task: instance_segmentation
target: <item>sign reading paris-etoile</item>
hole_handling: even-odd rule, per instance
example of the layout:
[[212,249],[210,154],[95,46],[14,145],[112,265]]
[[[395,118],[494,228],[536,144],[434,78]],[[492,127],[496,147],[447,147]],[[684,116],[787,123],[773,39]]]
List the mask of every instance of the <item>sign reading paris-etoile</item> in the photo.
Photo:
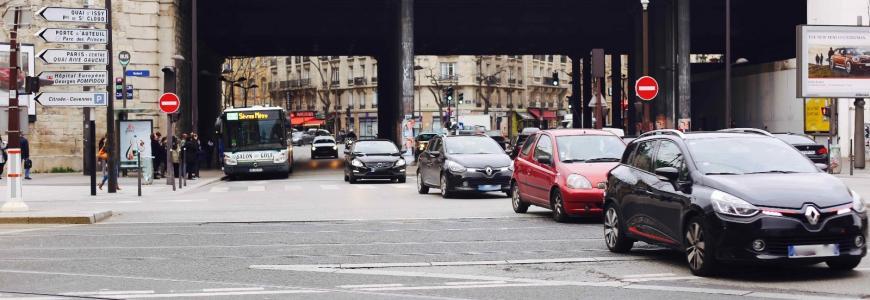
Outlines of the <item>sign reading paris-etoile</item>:
[[108,64],[108,56],[106,50],[77,50],[55,49],[47,49],[40,52],[37,56],[45,62],[49,64],[85,64],[104,65]]
[[108,31],[104,29],[73,29],[51,28],[45,28],[38,32],[37,35],[47,42],[54,43],[75,43],[98,44],[106,44],[108,41]]
[[56,86],[79,85],[85,85],[104,86],[108,84],[108,77],[106,71],[46,71],[40,73],[38,77],[53,81],[52,85]]

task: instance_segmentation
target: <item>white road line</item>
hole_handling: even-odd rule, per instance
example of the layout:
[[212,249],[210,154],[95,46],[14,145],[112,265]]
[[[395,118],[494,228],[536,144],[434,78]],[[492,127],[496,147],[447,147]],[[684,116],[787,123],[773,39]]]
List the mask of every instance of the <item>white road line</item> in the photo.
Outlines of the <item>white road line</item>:
[[215,186],[217,187],[213,187],[208,191],[211,193],[224,193],[229,191],[229,187],[219,187]]
[[671,273],[656,273],[652,274],[639,274],[625,275],[620,277],[626,279],[631,278],[637,278],[658,277],[664,277],[675,276],[675,274]]
[[153,294],[156,292],[152,290],[142,290],[120,291],[116,291],[107,290],[103,291],[79,292],[74,292],[64,293],[61,295],[78,296],[96,296],[117,295],[132,295],[149,294]]
[[351,289],[372,288],[396,287],[398,287],[405,286],[402,284],[362,284],[360,285],[340,285],[336,287],[340,288]]
[[134,200],[125,200],[123,201],[99,201],[87,202],[85,203],[92,204],[131,204],[142,203],[142,201]]
[[375,186],[369,185],[356,185],[354,186],[358,189],[365,190],[372,190],[376,189]]
[[664,277],[642,278],[624,279],[621,281],[628,282],[638,282],[659,281],[666,281],[683,280],[687,280],[700,279],[700,277],[694,276],[687,276],[683,277]]
[[45,230],[50,229],[67,228],[65,227],[82,226],[79,224],[71,224],[69,225],[59,225],[61,226],[52,225],[45,227],[31,228],[12,230],[4,231],[0,231],[0,235],[15,235],[13,234],[28,232]]
[[262,287],[253,287],[249,288],[210,288],[202,289],[203,292],[225,292],[244,291],[257,291],[264,290],[264,288]]
[[805,295],[795,294],[777,293],[755,292],[750,293],[743,296],[750,297],[768,298],[777,299],[790,299],[813,300],[832,300],[855,299],[862,299],[855,297],[829,297],[825,296]]
[[256,186],[248,186],[247,190],[249,191],[247,192],[262,192],[266,190],[266,186],[258,185]]
[[399,189],[407,189],[411,187],[410,185],[402,184],[393,184],[392,187]]
[[853,270],[860,271],[870,271],[870,268],[856,268]]
[[173,203],[181,203],[200,202],[204,202],[209,201],[206,199],[180,199],[176,200],[159,200],[154,202]]
[[496,284],[474,285],[448,286],[450,285],[430,286],[423,286],[401,287],[370,288],[359,290],[366,291],[399,291],[422,290],[432,290],[455,289],[482,288],[511,287],[524,287],[547,286],[559,285],[560,284],[538,283],[511,283],[507,284]]
[[631,285],[624,286],[621,288],[629,289],[652,290],[660,291],[677,292],[688,292],[695,293],[714,294],[727,295],[742,296],[750,293],[751,291],[728,289],[700,288],[687,287],[667,286],[641,285],[636,285],[635,284]]
[[446,282],[443,284],[448,285],[453,285],[457,286],[464,285],[478,285],[499,284],[505,284],[508,282],[504,281],[464,281],[460,282]]
[[302,189],[301,186],[295,185],[285,185],[284,188],[285,191],[297,191]]
[[318,290],[264,290],[262,291],[239,291],[217,292],[189,293],[177,293],[157,294],[135,295],[114,295],[117,297],[124,299],[164,298],[198,297],[238,296],[259,295],[301,294],[312,293],[326,293],[330,291]]
[[337,190],[340,188],[336,185],[320,185],[320,188],[324,190]]

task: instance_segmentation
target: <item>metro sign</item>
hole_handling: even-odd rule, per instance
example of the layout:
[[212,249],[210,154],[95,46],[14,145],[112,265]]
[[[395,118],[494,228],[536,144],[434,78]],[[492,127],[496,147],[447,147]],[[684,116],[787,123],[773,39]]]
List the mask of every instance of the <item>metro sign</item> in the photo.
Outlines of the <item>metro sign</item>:
[[160,108],[162,112],[169,114],[176,113],[180,106],[180,99],[176,94],[172,93],[165,93],[160,96],[158,103]]
[[635,87],[636,95],[642,100],[646,101],[650,101],[654,99],[658,94],[659,90],[659,86],[657,82],[653,77],[647,76],[643,76],[636,81]]

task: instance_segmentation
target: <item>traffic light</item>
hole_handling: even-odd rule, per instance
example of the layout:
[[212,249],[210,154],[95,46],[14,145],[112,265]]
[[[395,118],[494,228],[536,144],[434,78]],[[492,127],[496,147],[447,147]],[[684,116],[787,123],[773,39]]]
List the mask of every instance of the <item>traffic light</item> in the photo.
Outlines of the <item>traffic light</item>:
[[115,100],[119,100],[123,99],[123,82],[122,78],[115,78]]
[[451,103],[453,101],[454,97],[453,98],[454,93],[454,89],[451,85],[451,87],[447,87],[445,97],[447,99],[448,103]]
[[31,94],[38,93],[40,88],[40,81],[39,77],[31,76],[27,76],[26,75],[24,84],[25,86],[25,94]]
[[464,93],[459,93],[458,96],[458,103],[464,103]]
[[555,86],[559,86],[559,76],[558,72],[553,72],[552,77],[552,85]]

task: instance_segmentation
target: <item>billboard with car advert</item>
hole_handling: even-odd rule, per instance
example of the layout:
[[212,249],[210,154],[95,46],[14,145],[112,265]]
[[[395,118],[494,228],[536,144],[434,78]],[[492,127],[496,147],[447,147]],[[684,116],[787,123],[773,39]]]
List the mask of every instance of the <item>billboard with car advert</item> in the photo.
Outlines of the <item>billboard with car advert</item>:
[[845,98],[870,97],[870,27],[844,26],[812,26],[800,25],[797,31],[798,67],[797,90],[797,97],[801,98],[820,97],[841,97]]

